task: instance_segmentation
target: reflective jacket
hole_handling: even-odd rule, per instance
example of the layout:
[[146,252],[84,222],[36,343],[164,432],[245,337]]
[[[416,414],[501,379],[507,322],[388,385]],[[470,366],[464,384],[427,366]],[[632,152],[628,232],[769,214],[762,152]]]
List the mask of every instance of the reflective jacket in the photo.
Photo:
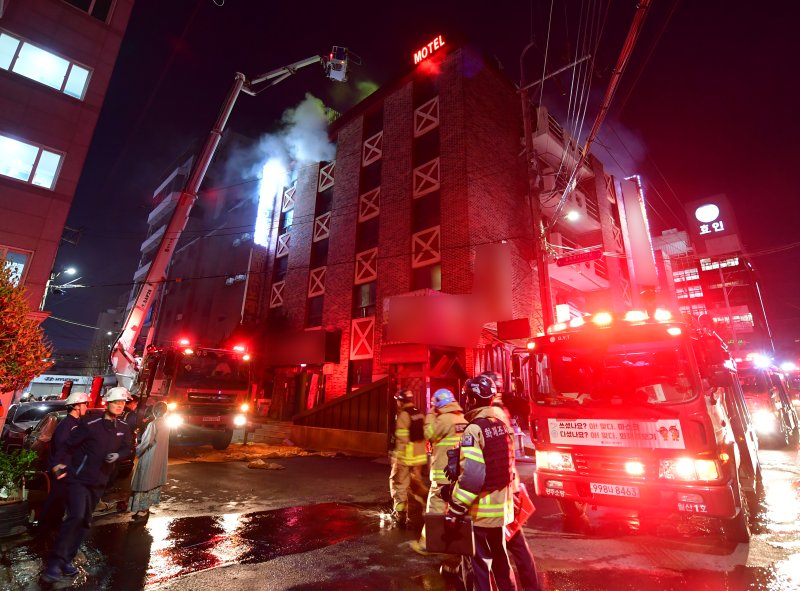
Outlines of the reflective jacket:
[[[460,476],[452,492],[452,498],[462,504],[469,507],[469,514],[472,518],[474,526],[489,528],[503,527],[513,521],[514,513],[512,488],[514,475],[514,459],[512,438],[504,421],[500,419],[497,409],[489,406],[478,408],[468,413],[466,417],[470,422],[465,429],[460,448]],[[501,456],[497,455],[498,447],[488,441],[480,424],[473,422],[477,419],[487,419],[479,423],[490,424],[485,428],[493,428],[491,440],[502,442]],[[499,471],[505,472],[502,478],[506,483],[495,490],[484,490],[487,480],[498,480]],[[487,479],[487,471],[491,472]]]
[[400,464],[411,466],[427,464],[428,458],[424,440],[414,442],[410,441],[411,413],[416,411],[415,417],[418,412],[412,403],[406,403],[401,408],[397,416],[395,428],[395,441],[394,456]]
[[444,470],[447,464],[447,450],[458,446],[467,423],[460,405],[456,401],[446,405],[437,411],[432,410],[426,417],[425,428],[425,437],[431,444],[433,449],[431,471],[431,480],[444,484],[448,483]]
[[127,424],[117,419],[111,420],[104,417],[81,421],[77,428],[72,430],[63,447],[55,453],[54,464],[67,464],[67,481],[80,483],[94,487],[104,487],[107,482],[114,464],[105,462],[106,456],[111,453],[119,454],[118,461],[130,457],[132,452],[132,434]]

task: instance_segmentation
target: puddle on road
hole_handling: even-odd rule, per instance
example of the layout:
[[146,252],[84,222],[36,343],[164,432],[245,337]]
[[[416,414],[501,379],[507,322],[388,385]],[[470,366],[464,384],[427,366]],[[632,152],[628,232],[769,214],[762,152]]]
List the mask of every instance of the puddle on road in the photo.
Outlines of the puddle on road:
[[[87,560],[79,566],[82,572],[70,588],[75,589],[139,589],[191,573],[232,564],[260,563],[281,556],[310,551],[357,538],[379,531],[381,527],[378,507],[326,503],[245,514],[172,518],[152,516],[146,524],[123,523],[98,525],[93,528],[86,542]],[[4,559],[14,572],[14,579],[20,589],[31,589],[40,574],[44,549],[39,541],[12,549]],[[70,587],[66,579],[63,586],[58,583],[55,588]]]

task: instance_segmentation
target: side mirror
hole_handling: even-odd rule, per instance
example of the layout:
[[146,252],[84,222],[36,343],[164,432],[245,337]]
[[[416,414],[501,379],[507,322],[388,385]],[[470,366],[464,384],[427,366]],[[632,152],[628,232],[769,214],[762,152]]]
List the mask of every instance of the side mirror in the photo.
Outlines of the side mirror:
[[730,372],[723,370],[714,370],[711,374],[709,380],[713,388],[724,388],[732,386],[732,380]]

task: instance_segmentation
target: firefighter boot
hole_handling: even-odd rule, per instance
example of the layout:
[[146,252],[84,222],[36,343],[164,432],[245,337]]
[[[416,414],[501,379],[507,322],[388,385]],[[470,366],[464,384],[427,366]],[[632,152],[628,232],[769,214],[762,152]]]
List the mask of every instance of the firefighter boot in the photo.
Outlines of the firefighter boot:
[[398,511],[393,511],[391,515],[393,519],[401,529],[405,529],[407,525],[407,512],[404,510],[400,510]]

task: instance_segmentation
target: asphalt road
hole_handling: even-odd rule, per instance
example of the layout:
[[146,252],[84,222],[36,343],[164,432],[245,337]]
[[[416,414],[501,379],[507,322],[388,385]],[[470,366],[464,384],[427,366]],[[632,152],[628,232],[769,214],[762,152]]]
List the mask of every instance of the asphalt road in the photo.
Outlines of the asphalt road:
[[[242,590],[442,590],[451,588],[438,573],[438,558],[418,556],[407,547],[415,532],[396,529],[388,519],[387,464],[363,459],[310,457],[269,460],[284,470],[252,470],[243,462],[173,464],[160,508],[145,524],[131,524],[123,513],[97,519],[80,560],[81,573],[70,588],[85,589]],[[755,534],[750,545],[727,543],[714,519],[676,519],[641,524],[636,515],[606,510],[590,511],[588,529],[566,530],[554,502],[536,498],[537,511],[524,530],[535,555],[544,590],[649,590],[734,591],[754,588],[775,591],[800,589],[800,535],[797,530],[800,505],[800,464],[797,451],[763,451],[765,496],[754,521]],[[3,550],[0,589],[37,589],[44,548],[38,542],[25,542]],[[69,588],[69,580],[53,588]],[[524,466],[521,473],[529,475],[531,466]]]

